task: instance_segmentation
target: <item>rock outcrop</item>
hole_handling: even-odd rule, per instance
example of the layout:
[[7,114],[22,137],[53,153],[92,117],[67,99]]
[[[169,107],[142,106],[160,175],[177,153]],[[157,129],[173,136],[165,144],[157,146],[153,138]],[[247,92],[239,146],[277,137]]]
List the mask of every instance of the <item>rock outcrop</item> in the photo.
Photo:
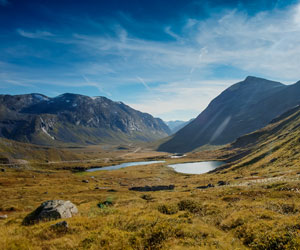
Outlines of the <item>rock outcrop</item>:
[[23,225],[31,225],[37,223],[41,221],[47,221],[54,220],[62,218],[69,218],[73,216],[74,214],[78,213],[78,209],[77,208],[73,203],[69,201],[59,200],[50,200],[45,202],[44,202],[34,211],[26,216],[23,221]]

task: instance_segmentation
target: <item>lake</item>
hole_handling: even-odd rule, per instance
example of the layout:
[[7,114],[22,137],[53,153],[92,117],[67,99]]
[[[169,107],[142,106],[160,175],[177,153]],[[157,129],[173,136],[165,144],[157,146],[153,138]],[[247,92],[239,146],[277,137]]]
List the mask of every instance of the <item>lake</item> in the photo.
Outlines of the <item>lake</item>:
[[108,166],[99,168],[92,168],[85,171],[89,172],[101,171],[108,170],[115,170],[132,166],[146,165],[159,163],[163,163],[166,161],[144,161],[142,162],[130,162],[124,163],[117,165]]
[[215,169],[224,164],[226,163],[219,161],[208,161],[206,162],[200,162],[186,163],[174,164],[168,165],[168,166],[173,168],[176,172],[188,174],[201,174],[206,173]]

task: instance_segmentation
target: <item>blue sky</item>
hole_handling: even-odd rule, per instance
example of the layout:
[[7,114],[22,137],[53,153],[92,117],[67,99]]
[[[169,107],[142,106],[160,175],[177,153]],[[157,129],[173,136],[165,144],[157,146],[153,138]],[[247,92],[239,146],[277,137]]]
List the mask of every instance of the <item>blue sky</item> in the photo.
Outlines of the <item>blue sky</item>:
[[37,92],[50,96],[54,96],[67,92],[77,93],[92,96],[105,96],[116,101],[122,101],[137,109],[167,120],[187,120],[198,115],[212,99],[230,85],[243,79],[248,75],[252,75],[280,81],[284,83],[292,83],[300,80],[300,2],[296,0],[217,0],[213,1],[187,0],[165,1],[151,0],[109,0],[61,1],[49,0],[40,1],[30,0],[0,0],[0,94],[19,94]]

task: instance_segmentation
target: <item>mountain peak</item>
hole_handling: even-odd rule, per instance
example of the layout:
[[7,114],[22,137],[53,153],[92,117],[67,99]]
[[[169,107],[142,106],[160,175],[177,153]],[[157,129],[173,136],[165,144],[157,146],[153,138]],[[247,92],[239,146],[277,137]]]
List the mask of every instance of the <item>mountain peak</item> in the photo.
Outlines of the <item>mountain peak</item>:
[[243,82],[244,83],[248,83],[252,84],[263,83],[265,84],[266,83],[272,84],[283,85],[282,83],[276,81],[268,80],[263,78],[252,76],[247,76]]
[[265,80],[267,79],[259,78],[261,77],[251,76],[247,76],[244,81],[254,81],[261,80]]

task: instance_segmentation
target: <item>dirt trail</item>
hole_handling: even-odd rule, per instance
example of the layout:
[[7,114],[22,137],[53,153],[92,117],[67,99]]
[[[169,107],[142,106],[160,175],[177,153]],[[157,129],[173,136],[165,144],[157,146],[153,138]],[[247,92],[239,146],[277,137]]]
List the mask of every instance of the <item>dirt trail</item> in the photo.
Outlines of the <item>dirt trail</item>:
[[133,152],[131,152],[127,153],[120,156],[121,157],[122,157],[134,154],[140,151],[141,149],[141,147],[136,148]]

